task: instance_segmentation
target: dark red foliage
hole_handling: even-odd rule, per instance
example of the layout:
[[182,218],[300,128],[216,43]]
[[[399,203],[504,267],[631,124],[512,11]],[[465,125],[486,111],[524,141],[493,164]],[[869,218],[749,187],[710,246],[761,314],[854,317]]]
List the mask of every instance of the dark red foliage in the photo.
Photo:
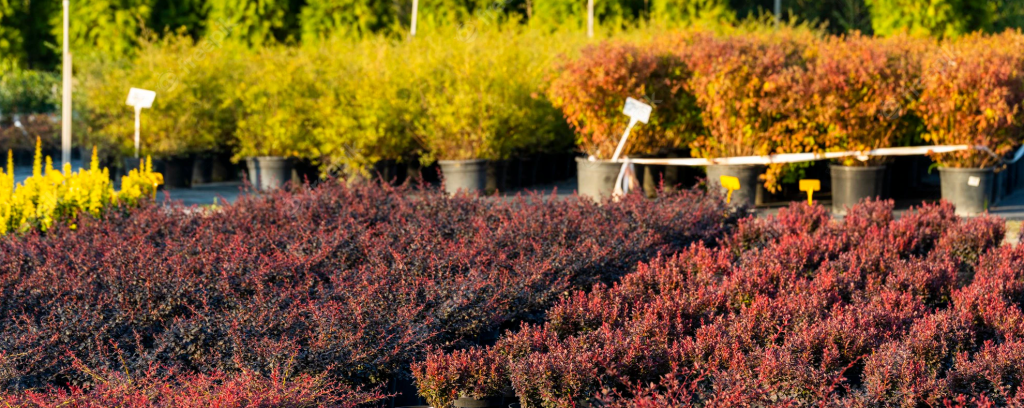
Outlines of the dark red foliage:
[[356,408],[385,397],[379,392],[360,392],[337,384],[325,378],[302,375],[292,378],[276,371],[265,377],[249,372],[244,372],[231,376],[221,373],[169,376],[148,372],[133,378],[117,372],[91,372],[97,382],[95,386],[88,389],[73,386],[68,389],[53,388],[8,394],[0,394],[0,403],[7,407],[40,408],[106,408],[111,407],[134,408],[168,407],[185,408],[205,408],[209,407],[230,408],[261,407],[288,408],[313,407]]
[[460,347],[486,340],[500,328],[541,321],[545,311],[565,293],[613,281],[661,253],[672,254],[698,241],[713,245],[734,227],[736,220],[718,198],[690,190],[652,201],[636,196],[601,205],[584,201],[547,199],[539,196],[502,200],[446,196],[437,191],[373,186],[346,187],[338,183],[325,183],[316,188],[243,199],[218,211],[148,206],[128,214],[111,214],[101,221],[81,220],[77,231],[61,230],[0,239],[0,389],[10,391],[50,387],[81,387],[84,400],[115,401],[144,391],[108,389],[89,372],[117,372],[134,379],[151,370],[209,375],[248,373],[261,377],[286,368],[291,375],[322,376],[345,385],[374,386],[404,372],[432,346]]
[[546,324],[529,326],[503,337],[490,351],[508,357],[508,380],[526,407],[574,407],[589,401],[613,407],[709,406],[1019,406],[1024,400],[1024,344],[1024,248],[1001,245],[1005,229],[1001,220],[991,217],[959,219],[948,204],[925,205],[894,218],[891,202],[870,201],[851,209],[845,220],[833,220],[824,209],[796,203],[773,217],[744,219],[716,248],[696,243],[682,252],[649,261],[614,285],[596,285],[590,293],[571,293],[550,309]]

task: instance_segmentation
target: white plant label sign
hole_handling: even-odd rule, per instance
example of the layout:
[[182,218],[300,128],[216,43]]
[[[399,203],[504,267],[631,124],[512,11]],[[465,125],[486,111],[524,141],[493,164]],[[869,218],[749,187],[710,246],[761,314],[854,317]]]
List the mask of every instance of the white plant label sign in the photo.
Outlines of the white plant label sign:
[[623,113],[633,119],[643,123],[647,124],[653,111],[653,107],[638,100],[631,97],[628,97],[626,101]]
[[619,143],[612,158],[612,161],[618,161],[622,153],[625,146],[631,130],[638,122],[647,123],[654,108],[632,97],[628,97],[624,106],[623,113],[630,118],[630,122]]
[[980,186],[980,177],[972,176],[968,178],[968,185],[973,187],[977,187]]
[[135,158],[140,158],[140,122],[141,110],[144,108],[151,108],[155,99],[156,93],[153,91],[136,88],[131,88],[127,99],[126,104],[135,108],[135,133],[134,137],[135,147]]
[[155,99],[156,93],[153,91],[136,88],[131,88],[127,99],[126,104],[137,108],[151,108]]

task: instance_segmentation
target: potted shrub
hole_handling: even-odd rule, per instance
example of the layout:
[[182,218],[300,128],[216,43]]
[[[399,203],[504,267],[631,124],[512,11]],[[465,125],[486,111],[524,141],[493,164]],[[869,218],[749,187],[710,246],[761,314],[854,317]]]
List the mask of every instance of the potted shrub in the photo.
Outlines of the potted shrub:
[[630,119],[621,112],[627,96],[641,99],[655,108],[649,123],[634,127],[622,156],[668,152],[693,140],[701,125],[693,95],[686,92],[685,85],[690,76],[689,70],[679,57],[654,45],[638,46],[624,43],[606,42],[583,49],[581,57],[565,64],[561,73],[550,85],[549,94],[554,105],[560,109],[576,133],[577,145],[588,157],[577,158],[578,194],[599,201],[611,197],[621,164],[610,161]]
[[245,159],[247,165],[249,181],[258,190],[267,190],[279,188],[292,179],[292,171],[296,160],[300,158],[315,159],[319,157],[319,151],[310,117],[316,106],[319,95],[315,85],[318,81],[315,63],[307,55],[292,49],[280,48],[270,48],[262,51],[252,62],[253,67],[248,71],[249,75],[237,88],[236,95],[242,114],[238,122],[235,160]]
[[136,57],[117,59],[90,59],[79,65],[76,74],[84,109],[80,109],[86,124],[75,129],[84,129],[86,146],[99,145],[102,149],[113,148],[112,153],[124,158],[125,173],[139,165],[134,156],[134,116],[131,108],[124,105],[126,92],[131,86],[155,90],[158,94],[153,107],[142,114],[140,140],[141,156],[154,156],[154,168],[164,173],[167,187],[185,187],[191,185],[195,155],[219,149],[235,134],[237,112],[230,100],[240,69],[240,59],[249,53],[241,46],[229,43],[217,44],[198,42],[186,35],[169,35],[158,41],[141,40]]
[[[708,34],[695,37],[682,51],[684,58],[694,72],[689,84],[700,108],[703,126],[708,130],[691,143],[692,155],[709,159],[727,157],[765,155],[775,152],[796,153],[779,140],[788,136],[790,129],[786,128],[783,101],[794,89],[793,79],[796,75],[792,71],[804,65],[804,51],[812,40],[810,34],[799,30],[781,30],[776,32],[749,34],[740,36],[718,37]],[[707,165],[707,180],[710,188],[725,191],[720,182],[721,176],[733,176],[740,180],[740,189],[732,193],[731,205],[755,205],[762,177],[766,188],[776,190],[778,176],[784,166],[771,166],[767,175],[765,165]]]
[[1020,106],[1024,99],[1024,56],[1020,51],[1024,45],[1024,35],[1014,30],[992,36],[972,35],[958,40],[945,42],[930,52],[924,61],[923,86],[919,108],[928,130],[923,136],[924,140],[940,145],[968,145],[984,147],[988,151],[976,149],[931,155],[939,168],[943,198],[955,205],[957,214],[976,214],[985,211],[993,199],[994,173],[1001,164],[1001,159],[1021,144],[1024,109]]
[[538,92],[556,55],[545,55],[546,47],[538,47],[535,34],[520,32],[521,28],[513,27],[481,31],[469,41],[440,41],[428,38],[419,38],[409,43],[404,63],[412,73],[409,93],[419,113],[412,130],[413,139],[422,147],[421,162],[425,164],[438,161],[446,190],[451,193],[458,191],[477,192],[486,189],[488,161],[508,159],[512,152],[543,143],[552,137],[553,124],[563,120],[558,113]]
[[324,41],[317,47],[306,50],[313,53],[320,71],[330,75],[322,75],[317,83],[319,97],[311,113],[314,135],[323,158],[323,172],[343,175],[354,181],[381,177],[385,182],[400,181],[399,169],[408,166],[408,157],[414,149],[411,137],[414,119],[421,115],[410,91],[415,79],[413,69],[406,62],[408,56],[417,52],[404,42],[393,43],[384,38],[361,38],[335,37]]
[[507,373],[507,360],[492,348],[473,347],[465,350],[458,350],[449,354],[441,353],[431,353],[423,363],[414,363],[412,367],[420,395],[433,407],[485,408],[506,407],[511,401],[505,402],[506,396],[511,388]]
[[[876,40],[856,33],[845,37],[831,37],[818,42],[796,91],[789,107],[792,111],[792,148],[832,151],[865,151],[910,143],[920,121],[910,111],[918,91],[922,42],[902,36]],[[887,157],[849,157],[837,160],[831,165],[832,209],[834,213],[845,214],[846,210],[866,198],[884,198],[887,194],[888,179],[886,169]],[[799,146],[809,140],[816,142],[811,146]]]

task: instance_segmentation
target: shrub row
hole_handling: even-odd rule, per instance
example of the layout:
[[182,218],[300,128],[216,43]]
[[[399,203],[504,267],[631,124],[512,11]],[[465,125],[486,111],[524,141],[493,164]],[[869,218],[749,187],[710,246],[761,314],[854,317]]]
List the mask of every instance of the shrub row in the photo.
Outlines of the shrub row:
[[893,220],[892,201],[858,204],[844,220],[833,220],[823,207],[794,204],[773,217],[745,219],[716,249],[699,243],[678,254],[656,258],[612,286],[597,284],[592,291],[569,294],[549,310],[545,324],[529,324],[502,337],[494,346],[447,353],[436,352],[414,368],[418,384],[433,407],[448,407],[457,396],[484,397],[512,387],[524,407],[570,407],[596,403],[610,407],[703,406],[913,406],[1020,405],[1024,400],[1024,343],[1020,342],[1024,329],[1024,249],[1018,246],[999,247],[1005,232],[1003,221],[993,217],[958,219],[949,204],[926,205]]
[[[308,43],[328,36],[382,33],[399,36],[408,32],[411,16],[411,1],[340,0],[262,1],[192,0],[171,3],[161,0],[126,0],[122,1],[97,1],[71,8],[71,41],[76,57],[101,53],[132,52],[139,38],[148,34],[182,31],[194,38],[213,36],[228,30],[234,38],[253,44],[302,41]],[[925,6],[908,5],[901,0],[823,0],[782,5],[783,19],[812,22],[836,34],[858,30],[884,35],[907,31],[920,35],[955,36],[978,30],[999,31],[1007,27],[1024,27],[1024,6],[1014,0],[933,0]],[[728,22],[769,14],[773,4],[755,0],[609,0],[594,3],[598,29],[654,23],[686,25]],[[428,32],[433,24],[459,24],[476,17],[501,18],[543,28],[570,27],[579,31],[586,28],[586,3],[570,0],[525,1],[519,0],[439,0],[419,4],[419,32]],[[10,2],[0,5],[0,55],[27,61],[35,67],[50,68],[59,64],[59,46],[61,39],[61,4]]]
[[156,43],[144,43],[136,59],[97,62],[86,67],[82,89],[88,99],[86,144],[103,146],[111,154],[124,154],[132,149],[134,127],[130,110],[123,105],[123,92],[133,85],[158,91],[155,107],[143,116],[142,151],[161,157],[232,149],[237,159],[258,156],[289,156],[306,158],[322,164],[323,171],[359,175],[379,160],[485,159],[501,159],[543,151],[564,152],[572,148],[571,132],[558,111],[543,96],[544,84],[559,57],[570,53],[583,38],[578,35],[551,36],[495,22],[444,28],[442,33],[403,40],[374,37],[361,40],[337,39],[303,47],[269,47],[251,50],[228,41],[205,40],[197,43],[188,37],[172,37]]
[[[622,42],[596,46],[562,69],[552,86],[553,99],[577,131],[583,151],[600,159],[608,159],[619,138],[612,129],[624,128],[625,117],[610,102],[642,94],[655,103],[658,120],[636,138],[627,151],[644,155],[686,145],[695,157],[708,158],[802,152],[857,151],[924,143],[986,146],[992,153],[975,150],[933,157],[940,165],[952,167],[989,167],[1024,141],[1024,60],[1019,51],[1024,45],[1024,35],[1015,30],[992,36],[974,35],[943,41],[909,37],[872,38],[857,34],[821,37],[802,29],[715,35],[700,32],[676,34],[643,46]],[[765,186],[774,189],[782,166],[773,166]],[[842,162],[846,165],[875,165],[879,159],[862,161],[851,158]]]
[[[601,206],[588,202],[529,197],[495,202],[466,196],[450,197],[438,191],[373,186],[351,187],[329,181],[313,189],[246,198],[215,211],[171,209],[149,204],[131,213],[109,212],[98,220],[82,215],[74,232],[59,224],[48,231],[0,238],[0,385],[8,393],[48,387],[98,389],[99,401],[148,394],[150,385],[137,379],[170,378],[178,384],[152,398],[170,398],[207,385],[189,383],[191,375],[251,375],[261,378],[316,378],[356,387],[372,387],[402,374],[431,347],[461,347],[496,337],[499,328],[540,321],[545,310],[567,292],[614,280],[660,253],[674,253],[697,241],[714,246],[738,221],[718,199],[692,190],[653,201],[635,196]],[[100,380],[117,372],[121,382]],[[122,382],[136,379],[124,392]]]
[[[508,24],[479,22],[401,41],[378,37],[333,40],[299,48],[273,47],[252,51],[231,42],[174,37],[143,45],[137,59],[96,63],[84,69],[83,89],[88,99],[87,143],[122,152],[130,150],[134,123],[121,95],[131,85],[158,90],[157,106],[144,117],[143,149],[160,156],[233,148],[237,158],[271,155],[304,157],[321,163],[325,172],[359,173],[383,159],[504,159],[514,155],[569,150],[573,129],[579,149],[602,160],[610,157],[627,122],[620,109],[626,96],[641,98],[656,106],[652,123],[637,127],[628,154],[657,154],[681,148],[700,158],[758,154],[861,150],[925,143],[983,145],[993,152],[972,151],[934,157],[944,167],[985,167],[1021,144],[1024,94],[1024,34],[1013,30],[997,35],[972,35],[943,41],[912,37],[823,36],[802,26],[772,30],[744,27],[717,34],[699,30],[677,31],[647,39],[631,36],[585,46],[585,38],[573,33],[545,33]],[[765,185],[775,189],[782,167],[774,166]],[[873,165],[880,161],[850,159],[844,165]]]

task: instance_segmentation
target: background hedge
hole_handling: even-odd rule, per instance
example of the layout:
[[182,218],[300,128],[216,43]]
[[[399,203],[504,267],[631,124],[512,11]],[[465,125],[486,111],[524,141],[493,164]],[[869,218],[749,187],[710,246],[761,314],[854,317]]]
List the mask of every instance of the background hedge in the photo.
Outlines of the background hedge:
[[[120,55],[133,52],[143,37],[181,31],[195,39],[206,38],[226,28],[232,37],[250,44],[313,42],[333,35],[353,35],[382,34],[400,36],[408,30],[412,0],[381,1],[364,0],[97,0],[93,1],[72,1],[72,40],[75,53],[81,56],[98,53]],[[903,30],[945,36],[955,36],[975,30],[999,31],[1024,24],[1024,4],[1011,0],[783,0],[785,19],[824,25],[832,34],[857,30],[886,35]],[[732,21],[761,16],[773,8],[773,0],[596,0],[598,23],[607,27],[623,27],[653,21],[687,25],[692,23]],[[430,0],[420,3],[421,27],[463,23],[481,15],[552,29],[562,26],[584,29],[586,2],[580,0]],[[32,68],[50,70],[59,66],[61,7],[57,1],[6,0],[0,3],[0,59],[15,59]]]

